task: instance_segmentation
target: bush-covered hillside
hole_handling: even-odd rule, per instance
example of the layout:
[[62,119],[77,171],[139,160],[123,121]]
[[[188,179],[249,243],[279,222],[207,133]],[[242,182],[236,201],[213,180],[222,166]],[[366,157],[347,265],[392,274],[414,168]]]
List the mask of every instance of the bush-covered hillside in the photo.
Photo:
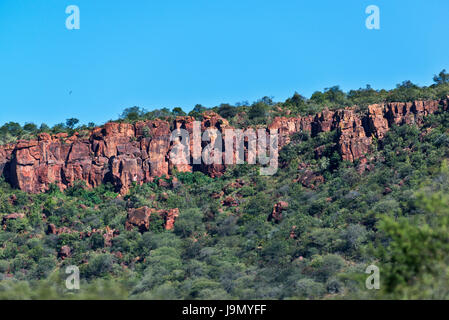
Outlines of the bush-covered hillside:
[[[240,165],[229,167],[223,177],[211,178],[199,172],[177,174],[176,179],[163,177],[154,182],[135,187],[125,196],[118,196],[108,184],[90,191],[80,183],[62,193],[56,186],[41,194],[29,194],[13,189],[4,181],[0,181],[0,220],[3,216],[0,234],[0,299],[99,299],[266,299],[449,298],[449,164],[449,112],[441,112],[425,118],[424,125],[393,127],[382,141],[376,141],[371,151],[372,168],[362,173],[357,172],[358,163],[345,162],[332,147],[336,132],[322,133],[315,137],[299,132],[280,153],[281,167],[274,176],[259,176],[257,166]],[[336,87],[315,93],[309,100],[296,95],[279,105],[267,98],[250,105],[232,106],[220,105],[216,111],[236,124],[262,123],[275,114],[314,113],[326,105],[335,108],[348,104],[364,105],[387,100],[404,101],[447,96],[449,76],[442,71],[431,87],[421,88],[407,82],[390,91],[376,91],[369,88],[344,93]],[[153,218],[148,232],[125,229],[128,209],[144,207],[160,209],[179,208],[180,213],[173,230],[165,230],[161,219]],[[39,131],[59,129],[14,126],[11,122],[0,129],[4,142],[35,134]],[[65,288],[65,266],[78,265],[81,272],[81,289],[74,292]],[[365,289],[366,267],[372,263],[380,268],[381,290]],[[122,118],[129,121],[162,115],[156,112],[145,113],[139,108],[126,110]],[[311,167],[318,180],[309,185],[297,181],[298,171]],[[276,204],[282,206],[282,218],[270,216]],[[61,130],[74,130],[77,124],[69,123],[60,126]],[[325,145],[318,159],[314,150]],[[114,230],[114,237],[104,237],[108,230]],[[54,225],[60,232],[51,232],[48,225]],[[166,112],[168,117],[183,111]],[[196,106],[197,117],[204,110]],[[64,252],[63,247],[70,247],[70,255]],[[14,213],[19,214],[10,219],[4,217]]]

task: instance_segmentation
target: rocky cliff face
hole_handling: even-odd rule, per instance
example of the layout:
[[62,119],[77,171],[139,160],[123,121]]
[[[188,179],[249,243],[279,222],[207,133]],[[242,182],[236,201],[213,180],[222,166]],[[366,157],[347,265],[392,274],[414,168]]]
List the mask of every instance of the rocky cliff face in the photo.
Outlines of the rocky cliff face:
[[[174,170],[185,171],[201,170],[213,177],[221,175],[226,167],[222,164],[173,164],[169,158],[169,153],[179,142],[170,140],[170,135],[173,129],[186,129],[190,136],[190,159],[198,157],[198,151],[194,150],[192,143],[194,118],[190,117],[178,117],[173,123],[163,120],[144,121],[133,124],[109,122],[100,128],[96,128],[86,137],[80,137],[77,133],[69,138],[65,133],[52,136],[45,133],[40,134],[37,140],[19,141],[15,144],[0,146],[0,173],[14,186],[22,190],[33,193],[42,192],[48,189],[50,183],[56,183],[62,190],[79,180],[85,181],[87,187],[95,187],[106,182],[111,182],[121,194],[126,193],[133,183],[141,184],[163,175],[169,176]],[[344,160],[352,161],[364,158],[369,149],[373,136],[381,140],[392,125],[413,124],[421,124],[424,116],[437,112],[440,106],[445,112],[448,108],[449,98],[439,101],[419,101],[403,103],[389,103],[369,106],[367,113],[357,113],[355,108],[347,108],[335,111],[325,110],[314,116],[291,118],[277,116],[267,129],[279,129],[279,147],[289,144],[291,135],[297,132],[310,132],[312,136],[322,132],[337,130],[339,138],[337,148]],[[230,127],[228,122],[213,112],[206,112],[200,129],[215,128],[221,131]],[[203,146],[209,143],[203,141]]]
[[439,110],[440,106],[443,111],[447,111],[449,102],[449,98],[437,101],[418,101],[402,103],[395,102],[391,103],[369,105],[367,113],[357,113],[355,107],[346,108],[334,111],[330,111],[326,109],[313,117],[295,118],[277,117],[269,127],[273,129],[279,129],[279,144],[282,146],[290,142],[290,138],[295,132],[308,131],[314,136],[321,132],[328,132],[333,130],[337,130],[339,138],[337,147],[339,152],[344,160],[353,162],[355,160],[363,158],[369,151],[373,136],[381,140],[392,125],[414,124],[421,125],[424,116],[435,113]]

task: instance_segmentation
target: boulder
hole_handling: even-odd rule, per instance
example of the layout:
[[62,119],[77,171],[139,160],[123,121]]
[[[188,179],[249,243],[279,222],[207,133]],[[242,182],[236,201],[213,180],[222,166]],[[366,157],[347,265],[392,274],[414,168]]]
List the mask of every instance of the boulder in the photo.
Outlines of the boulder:
[[5,226],[9,220],[14,220],[21,219],[25,217],[25,214],[23,213],[10,213],[12,214],[8,214],[2,217],[2,225],[4,225]]
[[163,225],[164,229],[169,230],[173,230],[175,222],[179,215],[179,209],[177,208],[165,210],[160,209],[148,208],[147,206],[135,209],[129,209],[127,219],[125,225],[126,230],[131,230],[135,227],[138,227],[139,232],[143,233],[150,230],[150,219],[152,215],[156,214],[163,219]]
[[71,250],[69,246],[65,245],[61,247],[58,253],[58,257],[59,257],[63,260],[71,255]]
[[236,199],[231,196],[227,196],[221,203],[222,203],[222,205],[229,207],[234,207],[238,206],[238,203]]
[[171,230],[174,228],[175,220],[178,218],[179,214],[179,209],[177,208],[173,208],[175,209],[163,210],[162,210],[161,214],[163,215],[164,219],[164,228],[167,230]]
[[282,217],[282,212],[288,209],[288,203],[284,201],[280,201],[274,205],[272,212],[268,217],[267,221],[273,221],[276,223],[278,223],[282,221],[283,215]]
[[151,209],[145,206],[140,208],[128,210],[127,221],[126,219],[125,228],[130,231],[133,227],[137,227],[138,228],[140,232],[145,232],[149,230],[150,217],[154,209]]

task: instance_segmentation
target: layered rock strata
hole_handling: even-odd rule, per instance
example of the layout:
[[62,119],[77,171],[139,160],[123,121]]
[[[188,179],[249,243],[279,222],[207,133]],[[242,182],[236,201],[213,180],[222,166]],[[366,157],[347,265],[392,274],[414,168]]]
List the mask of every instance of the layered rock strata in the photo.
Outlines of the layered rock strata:
[[[198,160],[202,154],[194,146],[194,118],[185,116],[177,118],[173,121],[161,120],[141,121],[134,124],[113,122],[106,123],[103,127],[95,128],[85,137],[75,134],[69,138],[66,134],[50,135],[42,132],[36,140],[21,140],[16,143],[0,146],[0,174],[15,187],[30,193],[46,192],[50,184],[55,184],[62,190],[81,180],[89,187],[94,187],[107,182],[111,182],[119,193],[126,194],[132,185],[150,182],[156,177],[169,176],[175,171],[189,172],[199,170],[213,177],[220,176],[225,168],[225,164],[206,164]],[[449,98],[437,101],[418,101],[403,103],[390,103],[371,105],[366,112],[360,112],[354,107],[331,111],[326,109],[314,116],[298,117],[276,117],[267,129],[277,130],[279,134],[279,148],[289,143],[293,134],[299,132],[307,132],[314,136],[322,132],[337,130],[338,140],[336,147],[343,160],[352,161],[363,159],[370,149],[373,137],[381,140],[393,125],[414,124],[421,124],[425,116],[440,111],[447,111],[449,103]],[[190,141],[189,150],[185,150],[188,163],[172,163],[169,153],[181,143],[178,139],[171,139],[171,134],[175,129],[188,131]],[[224,134],[225,130],[232,128],[226,120],[212,112],[206,112],[201,123],[201,131],[208,129],[215,129]],[[201,148],[212,142],[202,141]],[[211,136],[210,140],[214,143],[218,136]]]

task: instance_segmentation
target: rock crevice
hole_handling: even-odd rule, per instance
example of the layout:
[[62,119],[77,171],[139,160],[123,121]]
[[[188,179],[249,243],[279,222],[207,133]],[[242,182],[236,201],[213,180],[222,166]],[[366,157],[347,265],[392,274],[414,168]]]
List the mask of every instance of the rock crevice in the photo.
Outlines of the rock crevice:
[[[20,140],[16,143],[0,146],[0,174],[15,187],[30,193],[47,191],[51,183],[63,190],[80,180],[85,182],[87,187],[95,187],[110,181],[120,193],[125,194],[134,183],[139,184],[153,181],[155,177],[170,176],[175,170],[184,172],[199,170],[213,177],[221,175],[226,167],[222,164],[172,164],[168,155],[178,142],[170,140],[171,130],[178,129],[188,130],[190,137],[190,160],[197,155],[192,143],[194,118],[185,116],[176,118],[173,122],[164,120],[140,121],[134,124],[113,122],[106,123],[103,127],[95,128],[85,137],[75,134],[70,137],[63,133],[52,136],[46,133],[41,133],[36,140]],[[267,129],[279,130],[279,148],[289,143],[292,135],[298,132],[307,132],[314,136],[322,132],[337,130],[338,137],[337,148],[343,160],[350,161],[361,159],[368,153],[373,138],[382,139],[393,125],[422,124],[424,116],[441,111],[447,111],[449,104],[449,97],[442,100],[406,102],[398,102],[370,105],[366,112],[357,112],[356,106],[333,111],[326,109],[314,116],[298,117],[276,117]],[[212,112],[205,112],[200,129],[215,128],[223,133],[224,129],[232,128],[226,120]]]

